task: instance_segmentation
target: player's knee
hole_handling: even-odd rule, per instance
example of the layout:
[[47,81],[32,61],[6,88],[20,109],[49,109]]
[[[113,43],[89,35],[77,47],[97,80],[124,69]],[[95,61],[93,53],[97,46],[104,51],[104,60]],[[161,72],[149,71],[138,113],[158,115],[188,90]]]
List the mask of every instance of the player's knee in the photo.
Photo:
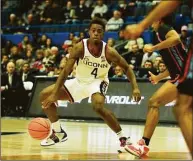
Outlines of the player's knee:
[[152,97],[151,97],[148,102],[148,107],[151,108],[159,108],[160,105],[159,100],[159,99]]
[[93,100],[92,103],[93,110],[96,112],[98,112],[102,111],[102,110],[104,106],[104,101],[102,100]]

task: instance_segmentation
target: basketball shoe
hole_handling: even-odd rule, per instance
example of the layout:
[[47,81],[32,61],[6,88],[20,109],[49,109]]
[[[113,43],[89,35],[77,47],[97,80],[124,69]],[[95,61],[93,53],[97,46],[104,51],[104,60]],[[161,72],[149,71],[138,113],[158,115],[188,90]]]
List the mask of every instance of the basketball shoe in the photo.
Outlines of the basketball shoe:
[[66,141],[68,138],[67,139],[67,134],[62,128],[61,126],[60,129],[61,127],[61,131],[60,132],[56,132],[52,129],[50,134],[49,137],[41,141],[40,145],[43,146],[49,146],[53,145],[57,143]]
[[120,140],[120,146],[118,150],[118,153],[122,153],[127,152],[125,149],[126,144],[127,145],[131,145],[132,144],[131,141],[130,137],[126,138],[127,137],[122,137],[118,139]]
[[147,154],[149,151],[149,147],[145,144],[145,140],[144,139],[140,139],[137,143],[138,144],[127,145],[125,146],[125,150],[130,153],[138,157],[140,157]]

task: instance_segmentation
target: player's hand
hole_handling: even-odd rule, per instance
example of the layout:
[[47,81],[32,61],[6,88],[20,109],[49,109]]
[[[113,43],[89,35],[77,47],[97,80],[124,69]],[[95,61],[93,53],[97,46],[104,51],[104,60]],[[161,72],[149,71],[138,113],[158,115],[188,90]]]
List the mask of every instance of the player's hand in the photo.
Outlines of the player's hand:
[[149,80],[153,85],[154,83],[154,85],[158,83],[159,81],[156,75],[155,75],[149,71],[148,73],[150,74]]
[[132,24],[134,25],[130,25],[126,26],[124,34],[126,40],[127,39],[135,39],[139,37],[140,37],[140,36],[144,30],[145,29],[141,26],[143,25],[137,24]]
[[42,103],[42,108],[44,109],[48,109],[52,104],[57,102],[58,99],[59,101],[59,95],[57,94],[51,93],[50,96],[47,97]]
[[139,102],[141,100],[141,96],[140,91],[138,88],[134,88],[136,89],[133,89],[132,94],[132,98],[137,102]]
[[145,46],[144,44],[143,52],[146,53],[146,52],[151,53],[154,51],[154,47],[152,45],[148,44],[146,44]]

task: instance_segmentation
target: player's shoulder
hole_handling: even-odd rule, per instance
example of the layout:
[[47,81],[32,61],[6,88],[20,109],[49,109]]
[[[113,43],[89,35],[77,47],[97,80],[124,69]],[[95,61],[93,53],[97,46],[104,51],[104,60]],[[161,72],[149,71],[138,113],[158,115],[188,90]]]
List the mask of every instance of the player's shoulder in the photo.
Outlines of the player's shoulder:
[[117,53],[116,49],[107,45],[106,46],[106,54],[111,54],[109,55]]

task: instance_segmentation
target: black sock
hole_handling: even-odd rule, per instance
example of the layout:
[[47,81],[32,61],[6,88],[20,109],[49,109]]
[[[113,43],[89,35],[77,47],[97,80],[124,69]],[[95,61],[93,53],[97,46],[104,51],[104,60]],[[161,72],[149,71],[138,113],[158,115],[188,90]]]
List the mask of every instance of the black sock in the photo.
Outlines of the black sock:
[[145,143],[148,147],[150,140],[150,139],[145,137],[143,137],[141,138],[145,140]]

